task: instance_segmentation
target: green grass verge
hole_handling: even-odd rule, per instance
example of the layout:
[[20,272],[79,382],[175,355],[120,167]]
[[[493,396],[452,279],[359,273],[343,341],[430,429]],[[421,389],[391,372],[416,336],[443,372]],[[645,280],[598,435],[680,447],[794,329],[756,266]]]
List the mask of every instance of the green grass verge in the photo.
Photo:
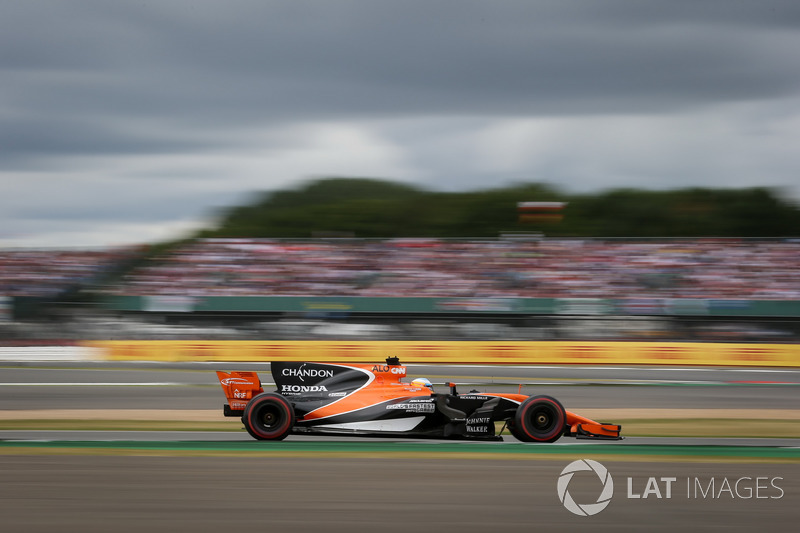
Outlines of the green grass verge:
[[58,441],[0,442],[0,455],[85,455],[255,457],[267,458],[302,457],[317,459],[342,458],[384,458],[493,460],[564,460],[584,457],[588,454],[610,461],[733,463],[800,463],[800,448],[747,446],[637,445],[604,444],[556,445],[513,443],[504,444],[473,442],[395,442],[378,439],[346,442],[316,441],[266,442],[252,440],[229,442],[186,441],[180,442],[154,441]]
[[[615,421],[622,424],[624,436],[671,437],[732,437],[755,438],[800,438],[800,425],[797,421],[785,420],[752,420],[740,421],[729,419],[630,419]],[[106,431],[233,431],[244,430],[239,419],[229,419],[217,421],[164,421],[99,420],[59,419],[50,420],[36,419],[34,420],[0,420],[0,430],[65,430],[78,431],[83,430]],[[503,424],[497,424],[498,432]]]

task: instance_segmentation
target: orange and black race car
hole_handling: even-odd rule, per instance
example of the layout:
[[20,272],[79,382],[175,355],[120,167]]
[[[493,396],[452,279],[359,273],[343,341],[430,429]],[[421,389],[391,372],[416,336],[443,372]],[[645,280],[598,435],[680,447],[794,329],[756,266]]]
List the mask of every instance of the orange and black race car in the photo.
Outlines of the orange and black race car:
[[250,435],[259,440],[280,440],[291,434],[321,434],[502,440],[495,427],[496,422],[504,422],[513,436],[524,442],[553,442],[564,436],[586,439],[620,440],[620,425],[596,422],[565,410],[559,401],[551,396],[476,392],[458,394],[455,384],[449,383],[449,393],[436,393],[425,378],[404,382],[406,369],[397,358],[387,358],[385,364],[360,364],[271,362],[271,372],[278,391],[265,393],[256,372],[216,372],[227,399],[224,409],[224,416],[240,417]]

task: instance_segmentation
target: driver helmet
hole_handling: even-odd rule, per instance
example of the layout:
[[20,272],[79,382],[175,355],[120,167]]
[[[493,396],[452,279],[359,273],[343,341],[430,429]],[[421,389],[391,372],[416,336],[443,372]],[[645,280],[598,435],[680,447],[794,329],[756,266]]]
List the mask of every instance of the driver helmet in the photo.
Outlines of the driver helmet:
[[433,384],[426,378],[415,378],[411,383],[412,386],[422,388],[428,388],[432,390],[433,388]]

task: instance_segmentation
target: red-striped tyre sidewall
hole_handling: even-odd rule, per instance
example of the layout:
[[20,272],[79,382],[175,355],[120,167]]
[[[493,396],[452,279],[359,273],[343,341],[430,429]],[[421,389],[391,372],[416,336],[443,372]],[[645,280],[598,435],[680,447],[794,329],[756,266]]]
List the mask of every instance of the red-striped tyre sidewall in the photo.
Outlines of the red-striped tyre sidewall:
[[[242,416],[242,420],[249,434],[255,438],[261,440],[282,440],[290,433],[295,421],[294,409],[290,403],[281,395],[274,393],[262,393],[254,398],[248,403]],[[259,417],[262,416],[265,409],[269,409],[280,414],[281,417],[276,428],[268,431],[263,428],[259,421]]]
[[[518,434],[524,438],[519,440],[524,440],[530,442],[553,442],[560,438],[564,431],[566,424],[566,411],[559,401],[549,396],[541,395],[528,398],[518,408],[514,416],[515,428]],[[543,433],[536,430],[530,425],[531,411],[541,408],[548,410],[548,415],[553,417],[552,427]]]

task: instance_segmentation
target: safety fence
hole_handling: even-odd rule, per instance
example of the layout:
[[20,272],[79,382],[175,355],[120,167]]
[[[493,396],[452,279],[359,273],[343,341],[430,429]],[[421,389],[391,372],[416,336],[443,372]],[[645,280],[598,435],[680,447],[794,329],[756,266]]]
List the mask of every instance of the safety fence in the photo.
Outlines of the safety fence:
[[770,367],[800,367],[800,344],[761,344],[654,342],[486,341],[194,341],[187,340],[145,341],[89,341],[83,345],[103,360],[120,361],[208,362],[216,361],[249,362],[291,361],[348,362],[379,362],[390,356],[397,356],[404,363],[525,365],[558,364],[591,365],[662,365]]
[[103,307],[117,311],[161,313],[288,313],[310,315],[373,314],[412,314],[419,315],[468,314],[480,313],[494,315],[523,314],[531,315],[632,316],[640,315],[655,316],[775,317],[800,317],[800,300],[771,300],[676,298],[443,298],[425,297],[308,297],[212,296],[200,297],[178,296],[107,296],[102,303]]

